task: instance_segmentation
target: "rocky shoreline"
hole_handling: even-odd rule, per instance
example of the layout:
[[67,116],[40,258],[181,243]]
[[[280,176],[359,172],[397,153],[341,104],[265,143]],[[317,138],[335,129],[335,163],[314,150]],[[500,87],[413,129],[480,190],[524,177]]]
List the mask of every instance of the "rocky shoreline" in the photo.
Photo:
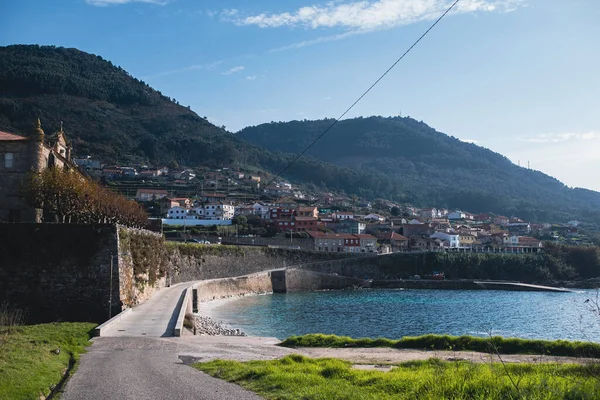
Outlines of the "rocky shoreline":
[[194,315],[194,324],[193,331],[195,335],[220,336],[246,336],[246,334],[239,329],[230,329],[226,328],[221,324],[215,321],[210,317],[198,315]]

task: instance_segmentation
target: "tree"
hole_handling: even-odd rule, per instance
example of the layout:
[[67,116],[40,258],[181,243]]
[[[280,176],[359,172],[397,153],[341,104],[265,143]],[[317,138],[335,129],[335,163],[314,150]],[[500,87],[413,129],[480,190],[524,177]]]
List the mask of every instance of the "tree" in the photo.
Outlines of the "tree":
[[390,211],[392,215],[392,216],[397,217],[400,215],[400,211],[399,207],[395,206],[393,206]]
[[60,223],[116,223],[139,228],[145,227],[147,220],[147,214],[139,204],[111,191],[80,175],[74,171],[56,167],[46,169],[40,173],[32,172],[24,182],[22,188],[22,195],[24,199],[31,207],[43,210],[44,221],[50,221]]

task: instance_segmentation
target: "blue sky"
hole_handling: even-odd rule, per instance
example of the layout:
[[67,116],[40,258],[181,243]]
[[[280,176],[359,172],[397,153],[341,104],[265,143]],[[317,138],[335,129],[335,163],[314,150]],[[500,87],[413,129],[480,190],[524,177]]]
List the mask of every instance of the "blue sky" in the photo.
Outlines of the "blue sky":
[[[21,0],[0,4],[0,44],[31,43],[73,47],[103,56],[215,123],[234,131],[246,126],[272,121],[337,117],[449,6],[451,0],[289,0],[285,1],[197,0]],[[442,132],[489,148],[556,177],[568,185],[600,190],[600,78],[600,23],[600,0],[460,0],[455,13],[448,15],[348,116],[407,115],[423,121]]]

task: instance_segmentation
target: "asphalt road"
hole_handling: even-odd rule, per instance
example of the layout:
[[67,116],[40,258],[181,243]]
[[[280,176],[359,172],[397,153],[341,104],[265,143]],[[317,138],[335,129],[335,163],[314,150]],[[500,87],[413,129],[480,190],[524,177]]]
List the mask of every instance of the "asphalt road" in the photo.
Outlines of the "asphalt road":
[[[209,357],[203,357],[204,352],[192,343],[186,344],[185,338],[169,339],[130,337],[109,338],[101,337],[94,339],[93,345],[81,357],[80,364],[75,374],[68,382],[61,398],[65,400],[124,399],[161,399],[244,400],[255,400],[261,397],[236,385],[209,376],[185,364],[199,360],[218,358],[219,354],[213,354]],[[248,358],[257,358],[250,353]]]

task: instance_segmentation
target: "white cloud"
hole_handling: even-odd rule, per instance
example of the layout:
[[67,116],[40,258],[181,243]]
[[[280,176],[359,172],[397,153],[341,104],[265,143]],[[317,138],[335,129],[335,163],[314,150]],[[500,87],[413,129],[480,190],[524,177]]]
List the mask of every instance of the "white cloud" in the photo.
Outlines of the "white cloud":
[[519,138],[520,141],[531,143],[555,143],[569,141],[574,141],[591,140],[595,139],[600,138],[600,132],[574,133],[561,133],[545,134],[541,134],[531,137],[527,137]]
[[236,66],[222,73],[224,75],[230,75],[239,72],[243,71],[246,68],[243,66]]
[[460,138],[456,138],[459,140],[466,143],[469,143],[476,144],[480,142],[478,140],[465,138],[465,139]]
[[245,80],[246,79],[247,80],[256,80],[257,78],[257,76],[255,75],[251,75],[253,76],[246,76]]
[[99,6],[104,7],[102,6],[120,5],[137,2],[140,3],[144,3],[160,5],[164,5],[168,4],[170,0],[84,0],[89,4],[95,6]]
[[[322,28],[343,28],[348,30],[361,32],[392,28],[394,27],[437,18],[448,8],[453,1],[449,0],[364,0],[346,3],[330,2],[324,5],[314,5],[302,7],[293,12],[275,13],[262,13],[257,15],[241,16],[240,10],[232,9],[225,10],[220,14],[223,20],[230,21],[240,25],[252,25],[264,28],[272,28],[285,26],[294,27],[300,26],[313,29]],[[481,12],[511,12],[526,0],[463,0],[454,7],[453,14],[459,14]]]

